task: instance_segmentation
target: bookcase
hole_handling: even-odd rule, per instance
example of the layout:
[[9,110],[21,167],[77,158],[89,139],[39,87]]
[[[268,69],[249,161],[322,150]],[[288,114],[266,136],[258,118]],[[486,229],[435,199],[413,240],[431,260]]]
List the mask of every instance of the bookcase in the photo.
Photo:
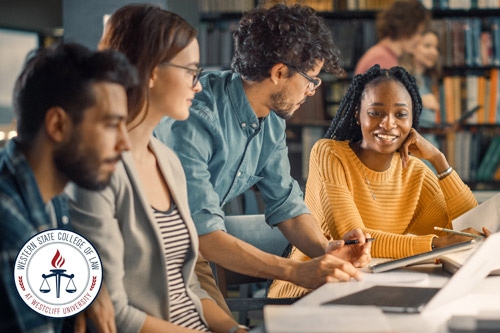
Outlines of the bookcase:
[[[450,163],[474,190],[500,190],[500,1],[478,0],[461,1],[457,0],[420,0],[426,7],[432,10],[432,29],[438,32],[440,39],[440,48],[443,66],[443,76],[439,86],[442,113],[437,116],[440,123],[436,128],[424,130],[438,136],[442,149]],[[347,73],[346,77],[338,77],[325,73],[320,73],[323,83],[313,97],[309,98],[288,122],[287,137],[293,176],[304,184],[307,177],[309,153],[313,143],[323,136],[352,78],[354,68],[358,60],[367,49],[376,43],[375,17],[378,10],[389,4],[394,0],[369,1],[365,0],[295,0],[286,3],[303,3],[315,8],[325,19],[334,34],[334,38],[341,51],[342,64]],[[243,12],[259,4],[264,0],[214,1],[200,0],[200,25],[199,34],[202,66],[229,69],[233,50],[232,34]],[[474,108],[478,109],[452,131],[446,126],[460,120],[463,115]]]

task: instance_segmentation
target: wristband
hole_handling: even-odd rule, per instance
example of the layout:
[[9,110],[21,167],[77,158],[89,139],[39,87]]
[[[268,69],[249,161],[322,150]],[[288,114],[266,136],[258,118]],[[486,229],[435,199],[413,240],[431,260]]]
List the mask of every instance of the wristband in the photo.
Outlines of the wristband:
[[437,174],[437,178],[440,180],[444,179],[446,177],[450,174],[452,173],[453,169],[451,166],[449,168],[442,172]]
[[240,329],[244,329],[248,331],[250,330],[250,328],[246,326],[242,325],[236,325],[232,327],[231,327],[228,332],[229,333],[234,333],[236,332]]

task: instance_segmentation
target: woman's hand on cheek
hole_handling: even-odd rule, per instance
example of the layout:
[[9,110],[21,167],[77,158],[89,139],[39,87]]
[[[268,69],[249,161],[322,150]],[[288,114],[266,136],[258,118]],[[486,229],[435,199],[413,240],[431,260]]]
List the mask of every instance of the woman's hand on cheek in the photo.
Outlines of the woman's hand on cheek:
[[440,154],[440,151],[413,128],[412,128],[409,133],[406,139],[399,149],[404,169],[406,167],[409,159],[409,155],[411,155],[421,159],[430,160],[434,157]]
[[411,129],[408,135],[405,140],[402,144],[399,149],[399,152],[401,157],[402,165],[403,169],[407,167],[408,162],[409,158],[409,155],[412,154],[412,150],[409,148],[413,145],[416,145],[418,141],[416,134],[419,134],[413,129]]

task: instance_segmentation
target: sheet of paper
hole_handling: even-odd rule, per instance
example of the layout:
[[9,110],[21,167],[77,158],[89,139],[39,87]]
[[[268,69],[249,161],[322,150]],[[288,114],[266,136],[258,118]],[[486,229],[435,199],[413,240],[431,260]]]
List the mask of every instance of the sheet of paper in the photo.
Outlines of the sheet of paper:
[[[302,306],[294,305],[290,306],[276,305],[268,305],[264,307],[264,318],[266,333],[340,333],[387,332],[393,332],[387,318],[381,310],[375,307],[367,306]],[[359,320],[361,316],[364,320]]]
[[[475,248],[467,250],[451,253],[445,255],[440,258],[443,263],[443,266],[447,271],[454,272],[460,268],[468,259],[476,249]],[[500,275],[500,263],[498,263],[490,274],[491,275]]]
[[500,231],[500,193],[481,204],[452,221],[453,229],[456,230],[462,230],[468,227],[473,227],[480,232],[483,226],[487,227],[492,233]]
[[470,256],[473,253],[474,249],[469,249],[469,250],[457,252],[455,253],[451,253],[445,256],[446,257],[451,259],[458,263],[462,264],[466,262],[466,261]]
[[404,283],[417,284],[424,283],[428,281],[428,274],[419,272],[409,271],[396,271],[398,272],[391,271],[393,272],[371,273],[364,273],[362,282],[370,282],[379,285],[387,284],[391,285],[396,284],[406,284]]

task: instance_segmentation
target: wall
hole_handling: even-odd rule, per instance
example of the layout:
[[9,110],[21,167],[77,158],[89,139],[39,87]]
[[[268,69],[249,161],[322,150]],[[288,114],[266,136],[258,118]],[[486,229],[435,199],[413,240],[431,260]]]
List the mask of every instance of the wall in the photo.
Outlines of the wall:
[[49,35],[52,34],[55,29],[62,27],[62,0],[0,0],[0,26],[18,29],[34,31]]
[[104,1],[100,0],[63,0],[63,14],[64,40],[67,42],[71,41],[80,43],[92,49],[96,49],[97,44],[101,37],[103,26],[103,18],[105,14],[111,14],[119,8],[128,3],[152,3],[175,12],[183,17],[195,27],[199,27],[199,14],[196,0],[184,0],[180,1],[168,0],[108,0]]

